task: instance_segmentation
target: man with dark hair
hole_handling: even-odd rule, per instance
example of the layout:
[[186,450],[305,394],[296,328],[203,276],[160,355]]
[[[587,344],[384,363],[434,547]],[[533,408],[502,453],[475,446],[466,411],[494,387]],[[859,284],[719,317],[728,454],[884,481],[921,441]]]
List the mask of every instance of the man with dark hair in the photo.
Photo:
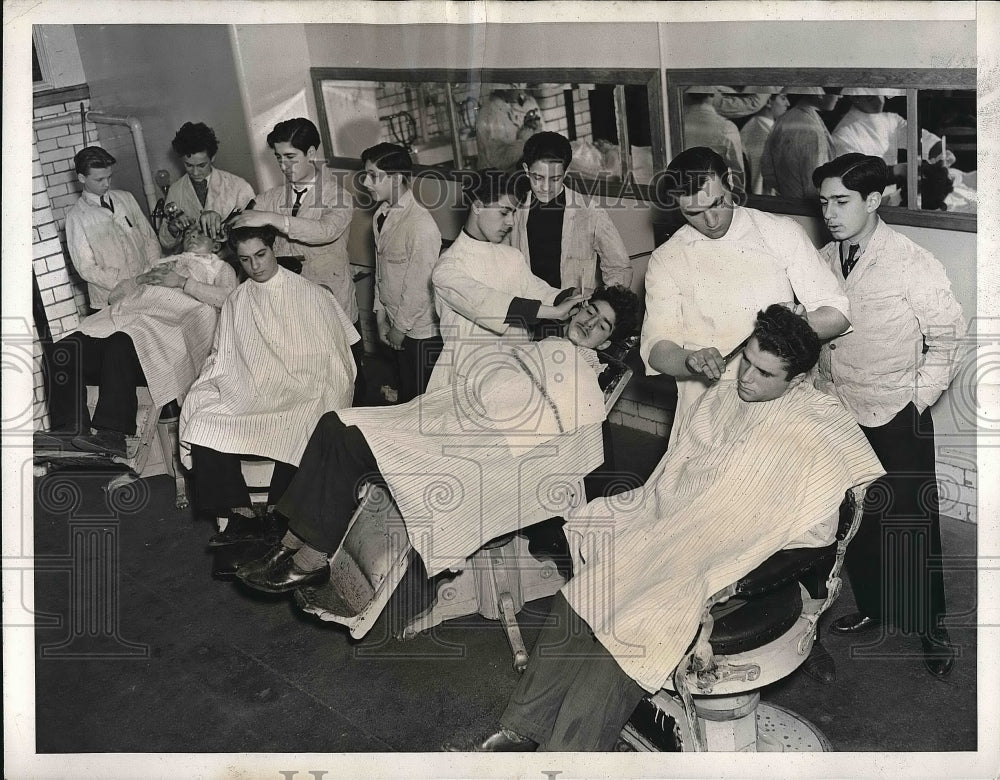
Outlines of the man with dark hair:
[[[853,153],[840,156],[815,170],[813,176],[827,228],[834,240],[820,250],[823,258],[851,300],[853,330],[832,340],[821,355],[817,387],[838,397],[857,420],[888,473],[884,481],[893,506],[867,511],[845,562],[858,610],[832,623],[833,632],[852,634],[879,629],[884,622],[921,638],[927,671],[940,679],[951,671],[954,655],[946,628],[940,623],[946,608],[941,570],[933,565],[941,556],[932,407],[957,373],[959,340],[965,333],[965,320],[943,267],[930,253],[884,223],[877,214],[889,170],[881,157]],[[884,529],[890,524],[903,552],[904,560],[894,560],[889,549],[883,549]]]
[[326,411],[350,407],[356,369],[350,346],[361,339],[331,292],[279,266],[274,251],[276,233],[270,226],[231,229],[229,241],[248,278],[223,304],[213,347],[198,379],[191,387],[181,411],[180,434],[184,464],[194,469],[196,506],[202,512],[219,518],[224,529],[210,544],[220,546],[255,537],[260,530],[241,471],[240,456],[253,455],[276,461],[267,507],[271,511],[293,475],[314,425]]
[[532,327],[542,319],[565,320],[583,296],[573,296],[571,288],[562,292],[532,274],[521,252],[503,243],[512,228],[517,204],[514,181],[497,169],[477,172],[464,191],[469,210],[464,228],[454,243],[441,257],[434,269],[432,277],[444,348],[428,385],[428,391],[448,386],[455,377],[465,377],[475,366],[477,349],[485,342],[500,340],[509,345],[530,342]]
[[374,306],[380,340],[396,352],[399,383],[398,401],[405,403],[424,391],[443,345],[435,311],[431,275],[441,250],[441,234],[432,216],[414,197],[410,187],[412,161],[409,154],[403,147],[388,142],[363,150],[361,159],[365,170],[361,185],[371,192],[378,205],[372,218],[376,250],[376,291]]
[[525,201],[515,212],[509,243],[527,257],[533,274],[555,288],[575,287],[582,293],[594,290],[601,284],[631,286],[632,266],[620,235],[605,211],[597,206],[593,199],[580,195],[563,183],[572,158],[572,149],[568,140],[557,132],[543,131],[531,136],[525,143],[521,168],[529,186]]
[[74,157],[77,178],[83,186],[81,197],[66,215],[66,240],[71,259],[77,272],[88,284],[90,306],[94,309],[105,308],[109,294],[122,281],[131,280],[150,269],[161,257],[160,247],[149,221],[130,192],[110,189],[116,159],[101,147],[84,147]]
[[804,319],[777,304],[761,313],[742,355],[737,378],[722,380],[700,398],[667,453],[645,486],[615,497],[598,499],[569,514],[566,529],[576,574],[557,595],[530,658],[500,720],[501,729],[483,740],[446,746],[451,751],[611,751],[622,728],[641,698],[664,687],[697,632],[700,615],[708,597],[736,581],[783,548],[827,546],[834,538],[839,506],[846,490],[884,473],[852,417],[836,400],[817,391],[804,379],[819,355],[819,339]]
[[181,218],[164,221],[160,228],[159,239],[165,249],[172,249],[181,243],[185,230],[196,221],[204,233],[212,238],[223,238],[220,234],[221,222],[235,209],[243,209],[253,198],[253,188],[243,178],[214,167],[214,161],[219,145],[214,131],[202,122],[182,124],[172,140],[172,149],[184,164],[185,174],[171,185],[166,196],[166,201],[176,204],[182,214]]
[[735,374],[736,362],[728,366],[723,358],[745,339],[753,327],[755,312],[772,303],[798,301],[807,312],[806,317],[822,339],[837,335],[849,327],[849,305],[832,274],[824,267],[805,231],[790,219],[737,205],[728,169],[720,155],[705,147],[696,147],[680,153],[667,167],[657,193],[667,208],[678,209],[686,223],[651,255],[646,276],[646,313],[640,349],[649,374],[666,374],[677,379],[678,397],[675,424],[709,386],[725,374]]
[[233,219],[232,227],[257,227],[269,225],[279,233],[274,248],[277,256],[297,256],[302,258],[302,276],[331,290],[352,322],[358,323],[358,309],[354,282],[350,271],[348,249],[349,229],[353,214],[353,202],[350,194],[339,185],[336,175],[317,158],[320,138],[317,128],[309,119],[299,117],[279,122],[267,136],[267,144],[272,150],[285,178],[284,183],[257,195],[254,209],[247,210]]
[[[464,566],[464,560],[491,539],[545,518],[551,511],[540,488],[553,470],[582,477],[601,462],[600,422],[607,416],[598,378],[601,367],[595,350],[605,348],[620,329],[634,327],[638,300],[632,292],[620,287],[597,292],[571,317],[560,336],[525,344],[480,344],[477,369],[452,386],[424,394],[408,404],[387,408],[362,408],[327,414],[320,420],[302,458],[299,471],[276,509],[289,519],[289,533],[269,555],[236,571],[246,585],[263,592],[278,593],[325,582],[331,573],[327,558],[340,545],[358,501],[358,488],[366,479],[384,480],[403,517],[411,519],[411,542],[429,575]],[[455,500],[438,502],[435,486],[448,487]]]

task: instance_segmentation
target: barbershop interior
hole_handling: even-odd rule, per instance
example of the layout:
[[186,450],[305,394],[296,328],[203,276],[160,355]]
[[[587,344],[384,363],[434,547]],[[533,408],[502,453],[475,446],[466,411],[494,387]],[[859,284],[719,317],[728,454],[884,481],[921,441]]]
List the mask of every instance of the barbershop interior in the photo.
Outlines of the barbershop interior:
[[[22,573],[27,625],[33,625],[34,751],[40,754],[195,753],[387,754],[485,751],[483,735],[504,736],[504,751],[531,751],[537,746],[505,716],[533,671],[532,651],[554,606],[578,598],[559,521],[533,541],[516,527],[441,570],[419,561],[417,534],[384,486],[371,483],[322,580],[279,594],[248,587],[238,568],[274,547],[269,481],[283,465],[257,455],[239,463],[262,531],[248,543],[209,546],[228,526],[198,511],[199,484],[180,452],[191,409],[157,402],[140,386],[136,426],[124,453],[40,449],[36,433],[50,430],[48,349],[102,310],[74,258],[72,215],[87,186],[74,158],[86,147],[100,147],[115,159],[112,191],[130,193],[157,239],[163,262],[179,250],[173,185],[193,169],[171,144],[185,123],[205,123],[218,141],[209,167],[243,179],[258,204],[285,181],[279,147],[268,135],[285,120],[307,117],[320,132],[313,164],[332,173],[353,202],[344,240],[357,307],[338,305],[361,339],[337,348],[361,367],[353,406],[402,409],[396,350],[385,338],[377,288],[377,205],[363,153],[381,142],[404,148],[412,162],[410,193],[433,217],[444,253],[465,241],[478,210],[461,199],[466,174],[488,167],[518,172],[530,138],[541,131],[563,135],[573,153],[560,181],[596,202],[625,247],[623,281],[640,306],[635,328],[605,347],[616,375],[604,390],[602,468],[546,482],[560,467],[546,464],[529,489],[509,480],[510,500],[481,512],[519,513],[517,490],[570,492],[573,507],[597,496],[636,496],[675,446],[679,382],[649,367],[645,334],[657,301],[647,285],[655,249],[690,233],[701,212],[663,197],[666,166],[686,149],[708,147],[725,161],[739,210],[789,223],[817,249],[837,239],[828,182],[847,184],[846,168],[813,185],[811,170],[789,172],[773,134],[789,111],[818,118],[832,149],[819,163],[853,152],[884,159],[885,189],[862,195],[878,208],[879,224],[935,260],[937,295],[959,305],[968,332],[953,334],[948,375],[929,406],[941,541],[881,529],[883,579],[893,583],[917,546],[947,601],[938,625],[951,638],[931,652],[918,634],[862,612],[848,565],[879,474],[838,489],[831,519],[839,534],[801,552],[794,572],[768,561],[697,597],[726,594],[702,606],[658,692],[645,685],[619,736],[596,750],[619,753],[684,752],[974,753],[984,749],[977,686],[977,411],[971,349],[977,313],[977,31],[975,19],[864,21],[661,21],[474,24],[43,24],[32,27],[32,320],[22,323],[34,396],[22,428],[36,434],[33,463],[21,465],[22,494],[32,495],[33,521],[22,528],[34,550],[33,572]],[[699,543],[725,547],[729,517],[767,478],[725,473],[730,495],[701,525]],[[258,281],[245,245],[215,250],[243,281],[231,297]],[[605,696],[572,701],[582,721],[604,720]],[[243,200],[220,216],[253,230],[254,204]],[[714,287],[722,300],[736,300],[745,275],[737,269]],[[588,295],[599,282],[583,274],[561,285]],[[295,268],[279,261],[292,280],[308,277],[309,256]],[[730,344],[742,367],[755,341]],[[781,484],[766,510],[784,513]],[[865,300],[867,318],[891,304]],[[651,552],[643,577],[660,577]],[[618,565],[621,578],[636,578],[635,566]],[[86,381],[93,410],[98,380]],[[223,303],[215,343],[230,310]],[[931,599],[920,589],[900,598]]]

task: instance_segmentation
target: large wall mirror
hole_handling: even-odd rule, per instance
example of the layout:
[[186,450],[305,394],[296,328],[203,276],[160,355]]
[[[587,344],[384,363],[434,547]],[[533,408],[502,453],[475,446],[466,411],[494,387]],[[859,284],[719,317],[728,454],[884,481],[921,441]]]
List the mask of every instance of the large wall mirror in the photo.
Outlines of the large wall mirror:
[[976,74],[974,69],[919,69],[915,70],[859,69],[694,69],[667,71],[667,94],[671,148],[675,153],[692,146],[712,146],[728,160],[751,205],[765,210],[808,215],[818,213],[818,204],[811,180],[812,169],[834,156],[854,151],[883,157],[891,172],[883,197],[882,215],[888,222],[975,232],[977,201]]
[[665,141],[659,72],[654,69],[489,69],[473,71],[436,69],[411,70],[312,68],[311,74],[327,158],[331,164],[356,169],[362,150],[384,140],[408,147],[418,167],[446,171],[494,167],[512,170],[518,165],[525,140],[539,130],[554,130],[568,137],[574,150],[569,177],[588,192],[644,198],[655,171],[662,169]]

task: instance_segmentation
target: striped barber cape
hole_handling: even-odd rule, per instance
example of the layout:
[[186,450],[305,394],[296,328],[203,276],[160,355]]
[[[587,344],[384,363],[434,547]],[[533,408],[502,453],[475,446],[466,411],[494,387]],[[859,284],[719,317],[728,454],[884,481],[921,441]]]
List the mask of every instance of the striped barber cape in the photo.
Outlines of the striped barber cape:
[[248,279],[227,300],[221,311],[213,351],[189,393],[181,412],[180,429],[183,461],[190,467],[190,445],[197,444],[222,452],[256,455],[296,465],[317,422],[324,413],[351,406],[355,368],[348,340],[358,335],[331,292],[280,267],[274,277],[262,284]]
[[[185,293],[181,289],[152,285],[137,285],[115,303],[84,319],[77,330],[93,338],[106,338],[119,331],[129,335],[135,347],[154,406],[159,407],[175,399],[181,403],[210,353],[218,317],[218,309]],[[225,291],[236,287],[236,276],[230,266],[216,256],[185,253],[174,259],[175,271],[204,284],[216,285]]]
[[463,569],[465,559],[493,538],[555,516],[563,516],[582,499],[577,489],[579,480],[603,462],[602,425],[605,414],[602,393],[598,385],[596,353],[576,347],[561,337],[515,346],[485,344],[472,376],[398,406],[346,409],[338,414],[345,425],[356,425],[364,435],[403,518],[411,544],[423,561],[430,577],[448,568]]
[[[609,498],[598,499],[570,514],[566,528],[577,574],[562,590],[573,607],[629,676],[650,693],[662,688],[696,633],[705,599],[751,571],[771,555],[787,547],[828,545],[835,534],[837,511],[847,489],[885,473],[852,416],[837,401],[803,382],[771,402],[748,403],[739,399],[734,381],[723,380],[700,398],[665,457],[644,487]],[[813,533],[817,525],[826,529],[821,536]]]

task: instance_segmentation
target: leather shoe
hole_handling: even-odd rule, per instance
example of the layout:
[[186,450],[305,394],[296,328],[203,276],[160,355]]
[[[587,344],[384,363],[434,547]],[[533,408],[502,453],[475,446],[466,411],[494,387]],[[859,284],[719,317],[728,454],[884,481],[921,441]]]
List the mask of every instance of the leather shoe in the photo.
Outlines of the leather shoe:
[[928,672],[937,679],[943,679],[949,675],[953,667],[956,652],[950,641],[947,631],[943,629],[938,629],[929,637],[922,640],[924,654],[923,663]]
[[515,732],[505,728],[501,728],[496,732],[484,738],[466,744],[449,742],[443,745],[443,750],[450,752],[531,752],[536,750],[538,746],[536,742]]
[[98,429],[93,435],[81,435],[72,439],[72,444],[77,450],[96,453],[109,456],[126,457],[127,453],[126,434],[108,429]]
[[265,570],[273,568],[283,561],[291,558],[297,550],[279,543],[273,547],[263,556],[242,564],[238,566],[237,573],[243,576],[250,576]]
[[272,566],[258,570],[248,572],[242,567],[238,569],[236,575],[244,584],[253,589],[267,593],[276,594],[289,592],[301,587],[322,585],[329,581],[330,575],[329,565],[325,564],[319,568],[311,571],[305,571],[298,566],[292,557],[284,557]]
[[249,517],[237,512],[229,512],[228,521],[224,530],[213,535],[207,543],[207,547],[211,549],[242,543],[261,540],[264,534],[262,519],[256,516]]
[[802,666],[804,673],[811,678],[824,684],[833,684],[836,680],[836,668],[834,660],[824,646],[817,641],[813,645],[811,652]]
[[867,632],[880,627],[882,621],[865,616],[858,612],[854,612],[837,619],[830,624],[830,631],[840,634],[854,634]]

